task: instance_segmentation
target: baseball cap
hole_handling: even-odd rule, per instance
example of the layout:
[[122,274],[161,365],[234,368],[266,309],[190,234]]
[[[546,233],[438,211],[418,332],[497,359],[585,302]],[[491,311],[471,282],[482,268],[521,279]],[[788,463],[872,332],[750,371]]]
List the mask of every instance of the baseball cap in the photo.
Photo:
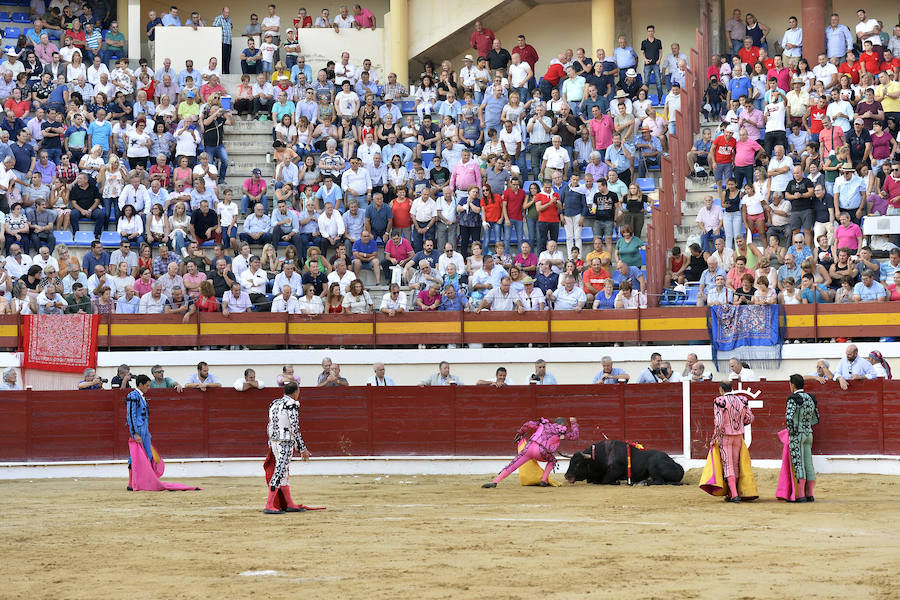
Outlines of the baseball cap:
[[252,170],[252,174],[257,176],[261,175],[261,170],[257,168],[256,168]]
[[858,117],[854,119],[854,124],[865,124],[865,121],[861,118]]
[[195,97],[195,93],[193,91],[189,90],[185,92],[185,96],[188,97],[192,98]]

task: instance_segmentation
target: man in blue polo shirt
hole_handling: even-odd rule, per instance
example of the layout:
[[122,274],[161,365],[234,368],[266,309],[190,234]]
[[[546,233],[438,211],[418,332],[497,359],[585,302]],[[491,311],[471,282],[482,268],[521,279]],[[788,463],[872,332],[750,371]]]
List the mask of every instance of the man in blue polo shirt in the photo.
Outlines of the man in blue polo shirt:
[[371,233],[376,238],[381,237],[386,244],[391,230],[391,224],[393,215],[391,207],[383,201],[383,193],[376,191],[373,194],[373,203],[366,208],[365,215],[365,229]]
[[98,145],[102,148],[104,161],[107,159],[110,148],[110,138],[112,134],[112,126],[106,119],[106,110],[101,108],[97,110],[95,120],[91,122],[88,128],[88,150],[94,145]]
[[359,239],[353,243],[352,250],[352,255],[353,259],[352,266],[354,274],[359,278],[359,274],[361,269],[373,270],[375,277],[376,285],[380,285],[381,273],[380,263],[377,257],[377,243],[368,230],[363,230]]
[[627,281],[631,284],[633,289],[640,289],[641,293],[645,291],[646,285],[645,279],[640,269],[636,267],[627,265],[625,262],[620,260],[617,264],[615,271],[611,274],[616,288],[620,286],[622,282]]

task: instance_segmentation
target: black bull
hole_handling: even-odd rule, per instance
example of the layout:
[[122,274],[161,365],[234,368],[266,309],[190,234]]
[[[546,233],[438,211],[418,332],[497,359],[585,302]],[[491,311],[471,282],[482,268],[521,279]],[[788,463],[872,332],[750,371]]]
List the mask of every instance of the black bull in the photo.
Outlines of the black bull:
[[[606,440],[594,444],[583,451],[572,456],[565,477],[568,482],[584,481],[595,484],[615,484],[627,478],[627,446],[625,442],[614,440]],[[642,450],[631,447],[631,478],[634,483],[643,482],[647,485],[678,483],[683,479],[684,469],[666,453],[656,450]]]

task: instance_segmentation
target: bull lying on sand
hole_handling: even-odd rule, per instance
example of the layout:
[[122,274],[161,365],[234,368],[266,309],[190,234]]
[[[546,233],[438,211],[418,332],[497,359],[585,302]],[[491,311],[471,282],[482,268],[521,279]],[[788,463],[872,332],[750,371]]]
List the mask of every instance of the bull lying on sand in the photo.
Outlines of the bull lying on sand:
[[[627,443],[616,440],[606,440],[594,444],[583,451],[572,456],[565,477],[569,484],[584,480],[588,483],[614,485],[627,478]],[[684,469],[667,454],[657,450],[644,450],[631,447],[631,478],[634,483],[645,481],[644,485],[678,484],[684,476]]]

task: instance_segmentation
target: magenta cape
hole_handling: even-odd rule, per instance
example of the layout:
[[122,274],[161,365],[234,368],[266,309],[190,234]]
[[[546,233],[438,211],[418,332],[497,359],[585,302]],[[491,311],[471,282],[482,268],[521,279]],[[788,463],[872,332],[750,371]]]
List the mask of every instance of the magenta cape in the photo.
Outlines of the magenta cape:
[[[138,444],[132,437],[129,442],[132,470],[131,482],[134,491],[179,491],[198,490],[202,488],[168,482],[164,482],[159,479],[164,473],[165,465],[161,457],[151,465],[142,445]],[[154,456],[158,455],[154,449]]]
[[783,443],[782,462],[779,480],[776,495],[777,499],[792,501],[796,500],[796,482],[793,471],[790,454],[789,443],[789,435],[787,429],[783,429],[777,433],[779,439]]

